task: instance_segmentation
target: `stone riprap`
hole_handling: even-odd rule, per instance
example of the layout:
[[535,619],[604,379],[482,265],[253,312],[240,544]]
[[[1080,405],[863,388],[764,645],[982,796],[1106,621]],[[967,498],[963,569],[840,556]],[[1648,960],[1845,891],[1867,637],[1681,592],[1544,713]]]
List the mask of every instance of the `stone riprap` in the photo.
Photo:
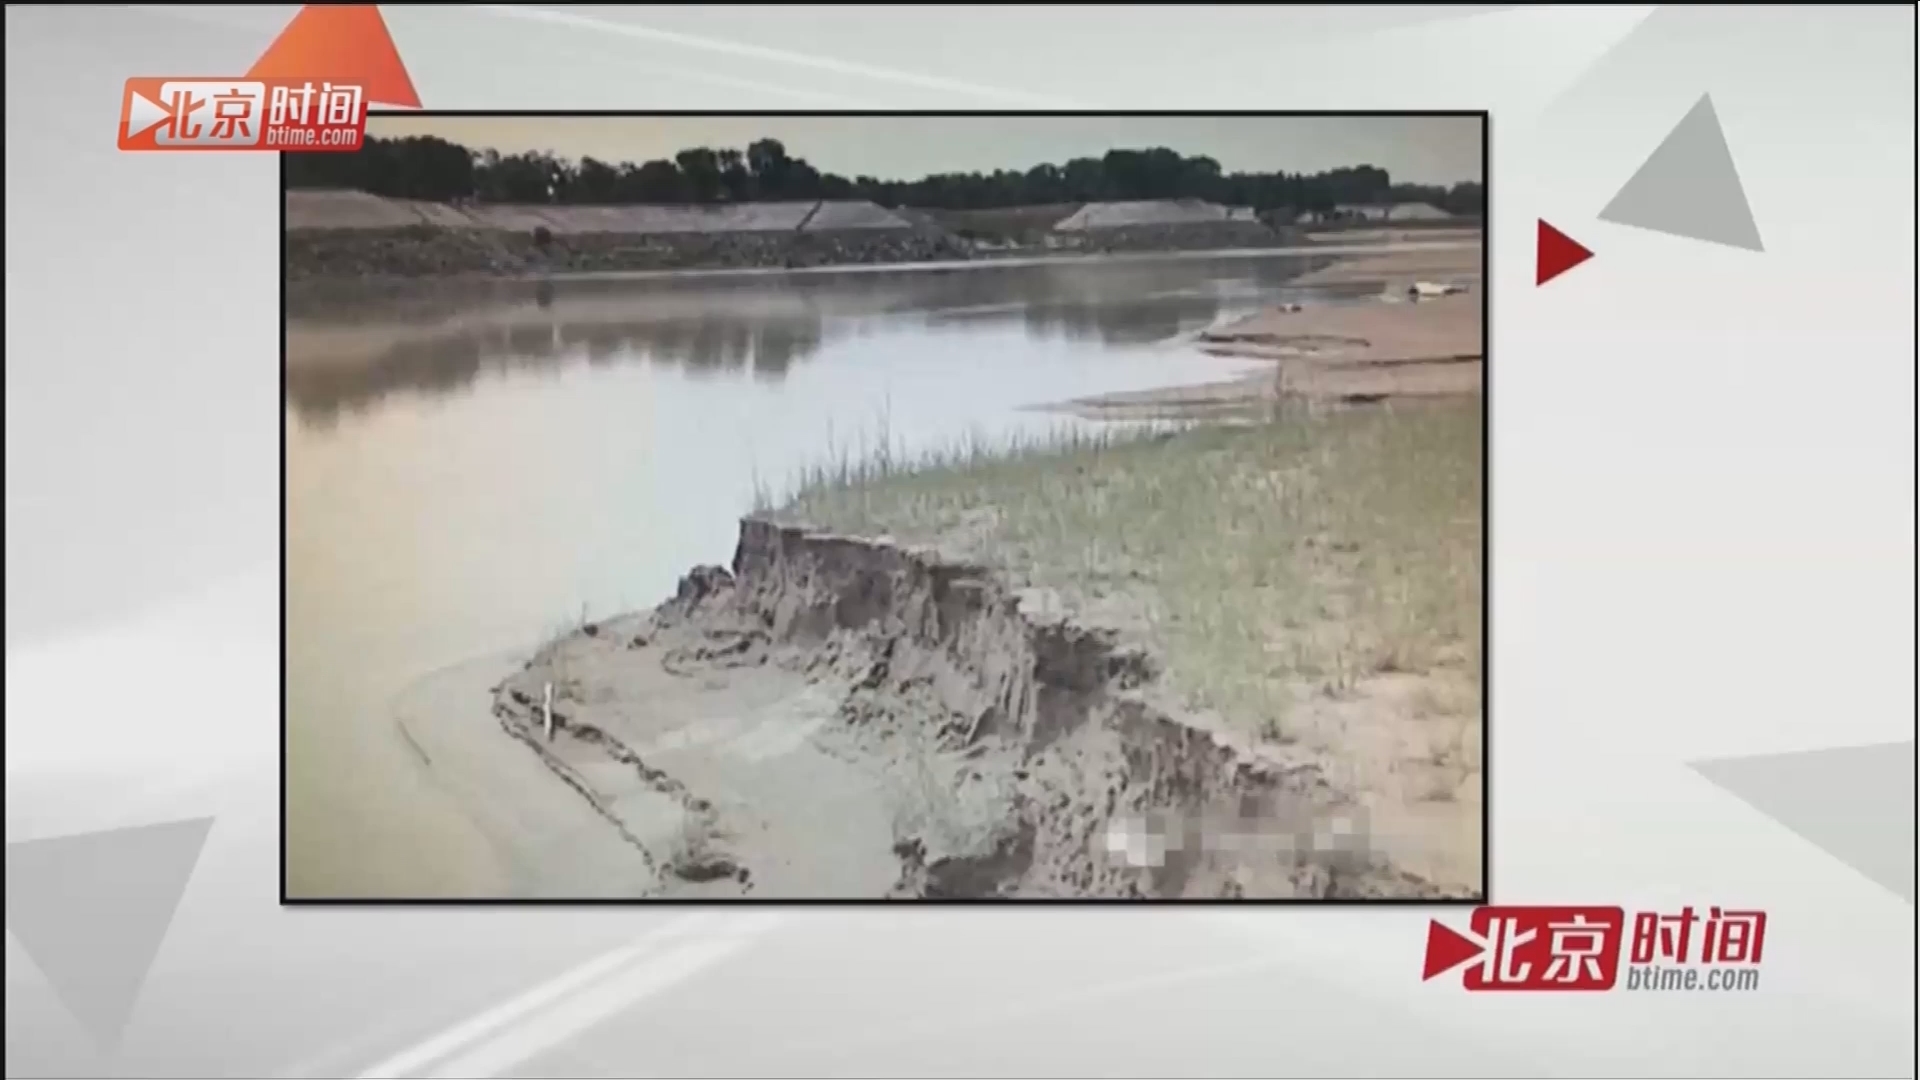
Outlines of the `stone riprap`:
[[578,206],[455,204],[389,198],[361,192],[300,190],[285,193],[285,272],[289,280],[804,267],[960,260],[1038,250],[1084,254],[1264,247],[1285,243],[1283,236],[1241,209],[1191,200],[1091,203],[1073,208],[1041,235],[992,239],[949,228],[936,213],[889,209],[861,200],[794,201],[717,205],[622,205]]

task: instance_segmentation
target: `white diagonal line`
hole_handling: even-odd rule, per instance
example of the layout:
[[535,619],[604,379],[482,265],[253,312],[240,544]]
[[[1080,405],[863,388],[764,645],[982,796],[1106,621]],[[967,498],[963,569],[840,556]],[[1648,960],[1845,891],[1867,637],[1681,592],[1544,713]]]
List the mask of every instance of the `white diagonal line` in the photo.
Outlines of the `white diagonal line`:
[[724,932],[678,945],[644,964],[604,980],[513,1025],[437,1067],[430,1076],[450,1080],[493,1077],[593,1027],[635,1003],[683,981],[745,949],[755,937],[779,921],[776,915],[754,915]]
[[521,5],[488,4],[471,7],[514,18],[639,39],[876,80],[1036,107],[1068,108],[1070,103],[1036,94],[980,86],[956,80],[738,42],[671,31],[635,23],[619,22]]
[[737,89],[773,94],[819,105],[850,109],[865,103],[852,96],[820,91],[806,90],[754,80],[677,67],[666,67],[650,63],[647,68],[650,74],[667,76]]
[[360,1073],[361,1080],[390,1080],[408,1075],[480,1041],[536,1011],[568,996],[654,953],[661,944],[719,921],[712,913],[684,916],[645,934],[625,946],[605,954],[432,1037]]

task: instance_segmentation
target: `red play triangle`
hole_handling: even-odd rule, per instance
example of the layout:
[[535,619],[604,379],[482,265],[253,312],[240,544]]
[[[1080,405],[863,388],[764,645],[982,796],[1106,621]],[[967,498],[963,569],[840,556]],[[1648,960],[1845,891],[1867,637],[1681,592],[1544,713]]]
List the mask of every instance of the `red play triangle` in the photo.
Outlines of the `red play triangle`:
[[1537,276],[1536,285],[1542,285],[1592,257],[1593,252],[1543,220],[1539,220],[1537,234]]
[[1484,950],[1483,945],[1436,921],[1430,921],[1423,968],[1422,980],[1427,981],[1481,955]]
[[420,107],[419,99],[377,5],[343,5],[305,4],[247,74],[249,78],[303,78],[357,80],[363,84],[369,103],[416,108]]

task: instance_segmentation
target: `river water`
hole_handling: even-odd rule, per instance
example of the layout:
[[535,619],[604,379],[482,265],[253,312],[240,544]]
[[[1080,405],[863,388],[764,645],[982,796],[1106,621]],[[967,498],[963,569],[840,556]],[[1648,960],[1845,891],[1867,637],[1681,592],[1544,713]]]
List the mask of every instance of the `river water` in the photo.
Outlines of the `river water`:
[[1070,421],[1025,407],[1099,393],[1230,378],[1247,365],[1202,357],[1183,341],[1194,331],[1303,294],[1285,284],[1309,265],[1297,255],[504,284],[292,299],[288,313],[285,393],[286,881],[288,896],[485,896],[500,888],[490,854],[502,843],[469,807],[430,779],[395,718],[395,701],[425,678],[475,658],[528,650],[570,623],[658,603],[693,564],[726,562],[757,485],[777,490],[803,465],[887,441],[896,453],[1061,427]]

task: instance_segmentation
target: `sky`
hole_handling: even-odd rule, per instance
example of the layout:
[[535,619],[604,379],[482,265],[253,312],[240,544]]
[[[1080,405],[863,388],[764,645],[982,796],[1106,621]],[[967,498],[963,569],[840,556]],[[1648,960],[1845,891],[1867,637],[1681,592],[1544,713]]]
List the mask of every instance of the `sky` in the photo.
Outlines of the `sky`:
[[1168,117],[905,116],[831,117],[789,115],[748,117],[471,117],[371,116],[367,133],[385,138],[432,134],[475,148],[513,153],[536,149],[575,159],[586,155],[612,162],[668,158],[681,149],[700,146],[743,148],[758,137],[771,136],[822,171],[892,180],[916,179],[932,173],[1019,169],[1117,150],[1164,146],[1188,155],[1204,154],[1218,160],[1225,171],[1314,173],[1343,166],[1368,164],[1387,170],[1394,182],[1440,184],[1481,180],[1483,124],[1479,117],[1260,117],[1256,116]]

